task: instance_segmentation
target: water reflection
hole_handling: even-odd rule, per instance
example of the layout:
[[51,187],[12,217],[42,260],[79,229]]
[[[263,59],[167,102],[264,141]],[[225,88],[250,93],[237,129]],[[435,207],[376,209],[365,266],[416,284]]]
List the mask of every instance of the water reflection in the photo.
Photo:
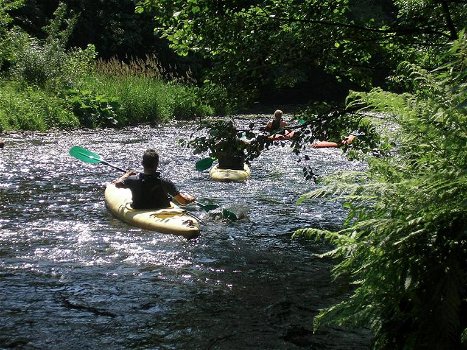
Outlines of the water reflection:
[[[0,151],[0,325],[0,344],[4,347],[35,349],[95,349],[104,347],[115,349],[292,349],[297,348],[368,349],[368,335],[363,331],[354,332],[330,329],[312,335],[312,320],[318,309],[335,300],[337,296],[329,275],[330,262],[318,259],[313,255],[327,249],[320,243],[290,239],[291,233],[302,226],[337,227],[344,214],[337,204],[324,202],[295,206],[296,198],[314,185],[305,181],[292,153],[287,147],[279,147],[265,152],[252,166],[252,179],[242,184],[212,182],[206,173],[196,172],[194,165],[198,157],[177,145],[176,140],[190,135],[189,127],[174,126],[157,128],[141,127],[127,129],[20,135],[8,135],[6,147]],[[198,239],[188,241],[180,237],[154,233],[128,226],[110,215],[103,204],[104,184],[121,174],[108,167],[82,163],[68,156],[68,148],[79,145],[101,154],[104,159],[123,168],[139,168],[141,154],[146,148],[155,147],[161,152],[161,172],[174,180],[181,189],[196,194],[200,202],[210,201],[244,213],[245,219],[227,224],[193,206],[194,213],[203,219],[202,233]],[[338,169],[360,166],[343,160],[338,150],[321,150],[308,153],[321,170],[330,173]]]

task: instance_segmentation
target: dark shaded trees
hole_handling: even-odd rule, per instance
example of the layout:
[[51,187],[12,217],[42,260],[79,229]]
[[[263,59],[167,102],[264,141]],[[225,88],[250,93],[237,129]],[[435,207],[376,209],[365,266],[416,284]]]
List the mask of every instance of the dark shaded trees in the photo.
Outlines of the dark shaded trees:
[[151,10],[154,14],[158,32],[170,41],[172,47],[182,56],[195,51],[213,63],[207,77],[217,83],[227,84],[237,93],[263,90],[268,88],[294,86],[307,81],[313,81],[316,70],[328,73],[340,81],[346,81],[362,88],[368,88],[383,81],[402,59],[424,61],[433,65],[438,50],[448,44],[456,33],[467,21],[465,1],[403,1],[329,0],[325,1],[309,0],[304,1],[284,0],[251,1],[165,0],[141,0],[137,9],[141,12]]

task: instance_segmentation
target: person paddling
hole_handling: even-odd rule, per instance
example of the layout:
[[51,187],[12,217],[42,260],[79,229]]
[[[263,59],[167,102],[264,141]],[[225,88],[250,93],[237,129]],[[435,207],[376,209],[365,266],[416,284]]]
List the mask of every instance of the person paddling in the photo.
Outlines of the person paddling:
[[285,130],[286,126],[287,128],[287,123],[282,119],[283,115],[283,111],[278,109],[274,112],[274,116],[273,120],[269,121],[266,126],[265,129],[271,133],[274,133],[273,137],[276,139],[280,139],[289,138],[293,136],[293,132],[288,131],[290,130]]
[[238,137],[238,132],[232,120],[223,123],[222,134],[221,132],[222,137],[215,143],[215,148],[213,155],[218,159],[218,168],[222,169],[243,170],[245,163],[245,155],[244,150],[248,143]]
[[112,182],[118,188],[129,188],[132,193],[132,207],[135,209],[153,209],[166,208],[170,207],[170,198],[174,199],[178,204],[185,205],[195,201],[195,197],[185,193],[181,193],[173,182],[167,179],[162,178],[157,170],[159,163],[159,154],[153,149],[147,149],[144,153],[142,158],[143,172],[139,174],[132,170],[128,171],[122,176]]

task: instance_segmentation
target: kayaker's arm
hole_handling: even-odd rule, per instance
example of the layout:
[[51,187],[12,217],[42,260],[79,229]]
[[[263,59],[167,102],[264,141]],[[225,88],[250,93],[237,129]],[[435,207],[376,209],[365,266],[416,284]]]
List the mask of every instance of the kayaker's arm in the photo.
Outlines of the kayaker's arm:
[[117,179],[112,182],[117,188],[122,187],[123,185],[124,180],[125,180],[129,177],[137,174],[135,171],[130,169],[123,175]]
[[350,134],[348,136],[344,138],[341,142],[343,145],[348,145],[352,143],[356,137],[356,135]]
[[173,197],[174,200],[181,205],[186,205],[195,201],[196,200],[195,197],[189,194],[183,193],[179,193]]

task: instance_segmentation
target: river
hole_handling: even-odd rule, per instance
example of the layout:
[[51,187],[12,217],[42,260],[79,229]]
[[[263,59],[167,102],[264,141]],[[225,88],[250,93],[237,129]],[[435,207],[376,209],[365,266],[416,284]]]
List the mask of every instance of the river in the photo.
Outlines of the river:
[[[316,186],[303,178],[302,169],[289,147],[278,146],[266,151],[251,164],[252,178],[244,183],[221,183],[211,181],[207,172],[196,172],[194,164],[201,157],[175,143],[178,139],[190,137],[191,131],[186,124],[155,127],[144,126],[115,130],[98,130],[5,135],[6,145],[0,152],[0,348],[33,349],[347,349],[370,349],[370,336],[366,329],[323,328],[313,335],[312,322],[318,310],[343,298],[330,275],[332,261],[315,257],[329,248],[325,243],[291,238],[295,229],[308,226],[327,228],[339,227],[345,214],[338,204],[330,202],[307,202],[299,206],[295,204],[297,197]],[[76,144],[103,155],[103,159],[124,168],[140,168],[141,153],[147,148],[156,148],[161,154],[161,173],[173,180],[181,190],[194,194],[200,202],[211,201],[246,217],[234,222],[227,222],[194,206],[190,210],[203,220],[200,237],[190,240],[176,236],[151,232],[129,226],[113,217],[106,209],[103,199],[104,185],[121,174],[109,167],[83,163],[69,156],[67,151]],[[320,174],[361,167],[359,163],[347,161],[337,149],[309,149],[310,160]]]

